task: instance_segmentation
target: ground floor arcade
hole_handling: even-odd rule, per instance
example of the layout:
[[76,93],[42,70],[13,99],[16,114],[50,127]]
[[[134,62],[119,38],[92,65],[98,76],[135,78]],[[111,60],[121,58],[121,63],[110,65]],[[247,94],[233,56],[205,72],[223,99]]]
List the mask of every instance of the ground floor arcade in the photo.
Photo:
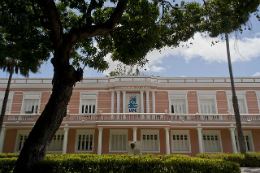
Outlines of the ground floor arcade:
[[[167,154],[187,154],[193,156],[199,153],[234,153],[239,152],[236,129],[234,125],[229,126],[211,125],[204,125],[198,124],[182,126],[174,125],[170,126],[154,125],[139,125],[135,126],[129,125],[88,125],[84,127],[80,125],[63,124],[57,132],[48,148],[48,152],[53,153],[92,153],[97,154],[128,153],[130,141],[141,141],[142,149],[142,153]],[[11,153],[20,151],[30,131],[30,129],[26,126],[21,127],[9,126],[5,126],[1,134],[0,145],[1,152],[6,153]],[[260,151],[260,137],[259,139],[260,129],[256,126],[245,126],[243,129],[246,145],[247,152],[253,152]]]

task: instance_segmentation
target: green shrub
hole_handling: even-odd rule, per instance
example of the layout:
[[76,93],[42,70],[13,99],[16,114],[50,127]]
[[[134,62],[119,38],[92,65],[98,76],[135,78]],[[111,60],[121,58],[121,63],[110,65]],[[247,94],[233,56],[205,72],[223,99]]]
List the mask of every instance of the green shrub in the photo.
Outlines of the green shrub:
[[7,173],[12,172],[15,166],[15,165],[17,158],[17,157],[15,158],[14,156],[13,158],[9,157],[10,158],[0,158],[0,173]]
[[0,158],[14,158],[14,157],[18,158],[19,154],[20,153],[0,153]]
[[[193,173],[197,172],[204,173],[217,173],[219,172],[236,173],[240,172],[239,164],[217,159],[211,159],[193,158],[189,156],[181,155],[152,155],[150,154],[141,156],[119,155],[113,154],[115,155],[100,155],[102,156],[91,154],[48,154],[45,160],[40,162],[36,163],[33,167],[34,172],[41,173],[75,173],[97,173],[101,172],[116,173],[136,173],[140,172],[145,173],[159,172],[164,173],[177,173],[182,172]],[[0,173],[8,172],[12,172],[14,168],[17,157],[11,157],[9,154],[7,158],[0,158]]]
[[227,161],[229,161],[237,163],[242,167],[260,167],[260,153],[258,152],[256,153],[236,154],[223,153],[219,154],[199,154],[196,156],[200,158],[213,159],[221,159]]

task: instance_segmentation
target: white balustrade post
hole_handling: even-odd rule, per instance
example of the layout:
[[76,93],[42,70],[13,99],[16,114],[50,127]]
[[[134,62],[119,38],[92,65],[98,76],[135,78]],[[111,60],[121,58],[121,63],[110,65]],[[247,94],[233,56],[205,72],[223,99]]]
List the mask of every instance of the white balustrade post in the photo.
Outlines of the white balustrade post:
[[[140,103],[141,111],[140,109],[141,113],[144,113],[144,109],[143,100],[143,95],[144,91],[141,90],[140,93],[141,94],[140,97]],[[144,115],[142,115],[142,118],[144,118]]]
[[[122,91],[123,93],[123,113],[124,113],[126,113],[126,105],[125,107],[126,103],[126,91]],[[124,120],[126,118],[125,115],[125,114],[123,116]]]
[[116,92],[112,91],[111,92],[111,113],[114,113],[114,93]]
[[[62,153],[65,154],[66,154],[67,150],[68,136],[68,134],[69,128],[64,128],[64,135],[63,144]],[[68,124],[64,125],[67,126],[67,125]]]
[[0,136],[0,153],[4,152],[3,151],[4,141],[5,139],[6,129],[4,124],[2,127],[2,130]]
[[165,133],[166,137],[165,135],[166,143],[166,154],[169,155],[170,153],[170,148],[169,135],[169,127],[166,127],[165,129]]
[[[120,113],[120,91],[116,91],[117,93],[117,113]],[[119,119],[119,116],[121,115],[117,115],[117,119]]]
[[[150,113],[149,99],[149,91],[146,91],[146,113]],[[150,115],[147,115],[146,119],[150,119]]]
[[229,128],[231,136],[231,140],[232,144],[233,153],[237,153],[236,143],[235,138],[235,132],[234,134],[235,128]]
[[199,148],[199,152],[202,153],[203,153],[203,147],[202,134],[202,128],[197,128],[198,134],[198,138]]
[[117,113],[120,113],[120,91],[116,91],[117,93]]
[[103,128],[98,128],[99,132],[98,139],[98,153],[96,154],[101,155],[102,151],[102,134]]
[[156,113],[155,108],[155,91],[152,91],[152,107],[153,113]]
[[137,127],[133,127],[133,141],[137,141]]
[[112,91],[111,92],[111,112],[110,110],[111,114],[112,112],[111,119],[114,119],[113,112],[114,114],[114,93],[116,92]]

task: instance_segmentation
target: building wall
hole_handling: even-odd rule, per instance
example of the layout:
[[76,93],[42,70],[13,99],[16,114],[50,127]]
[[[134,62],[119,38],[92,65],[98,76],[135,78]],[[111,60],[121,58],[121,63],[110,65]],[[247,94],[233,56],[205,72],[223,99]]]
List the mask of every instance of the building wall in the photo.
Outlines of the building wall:
[[227,114],[228,110],[228,105],[226,93],[225,91],[217,91],[216,96],[217,103],[218,113],[221,114]]
[[199,112],[198,107],[198,102],[197,93],[194,91],[189,91],[187,94],[188,110],[189,113],[191,114],[195,114]]
[[9,129],[11,130],[7,130],[5,135],[5,139],[3,149],[3,153],[13,153],[15,151],[15,147],[17,135],[17,130],[15,129]]
[[23,99],[23,92],[15,92],[13,98],[11,110],[11,114],[20,114],[21,110],[22,103]]
[[259,110],[257,102],[257,98],[255,92],[253,91],[247,91],[246,94],[246,100],[248,109],[248,113],[251,114],[259,114]]
[[[180,120],[166,121],[150,119],[146,121],[139,118],[138,120],[126,122],[117,120],[114,122],[99,122],[93,121],[93,123],[85,124],[81,122],[77,122],[77,118],[72,122],[67,122],[69,130],[68,135],[67,153],[75,153],[76,145],[76,140],[77,130],[89,128],[94,129],[94,139],[93,152],[89,153],[98,153],[98,141],[99,127],[103,127],[102,142],[102,154],[114,153],[109,151],[110,130],[115,129],[119,130],[124,129],[128,129],[128,141],[133,141],[133,127],[137,127],[137,140],[142,141],[141,130],[159,130],[160,152],[155,154],[166,154],[166,139],[165,127],[170,127],[169,133],[170,151],[171,154],[178,154],[172,152],[172,139],[171,130],[189,130],[191,150],[191,153],[177,153],[195,156],[199,152],[198,133],[197,128],[200,123],[198,119],[189,124],[188,120],[183,121],[182,125]],[[153,113],[152,92],[149,92],[149,111],[146,105],[146,90],[155,91],[155,107],[156,113],[170,113],[169,106],[169,93],[172,91],[178,93],[178,91],[184,92],[187,91],[187,100],[188,114],[199,114],[198,93],[206,91],[207,92],[212,91],[216,93],[217,114],[228,116],[228,102],[227,97],[230,91],[230,85],[225,83],[227,79],[223,80],[223,84],[219,83],[207,82],[213,79],[173,79],[186,82],[180,83],[175,83],[169,84],[171,79],[160,79],[162,83],[157,85],[156,82],[148,84],[149,78],[145,78],[144,85],[139,80],[132,89],[126,90],[126,94],[134,93],[139,94],[138,86],[144,92],[143,99],[144,113],[148,112]],[[93,84],[92,83],[83,85],[84,81],[78,84],[82,86],[74,88],[68,108],[70,114],[81,114],[80,102],[80,94],[87,91],[92,91],[98,93],[96,109],[97,115],[101,109],[103,113],[111,113],[111,91],[115,90],[114,95],[114,113],[117,112],[117,91],[120,91],[120,112],[123,113],[123,94],[120,88],[116,88],[116,86],[125,86],[121,79],[114,83],[106,83],[98,84],[99,79],[96,79],[97,83]],[[21,89],[18,83],[14,83],[16,86],[12,88],[13,96],[11,111],[11,116],[18,117],[21,112],[24,92],[35,91],[41,92],[40,109],[40,114],[43,110],[48,101],[51,94],[51,88],[35,87],[38,84],[25,84],[30,87],[24,87],[25,83],[21,83]],[[247,109],[249,114],[259,114],[259,108],[257,99],[260,95],[260,85],[259,85],[260,79],[248,79],[246,83],[241,79],[236,89],[240,93],[244,93]],[[216,130],[220,131],[223,152],[233,153],[231,138],[229,129],[234,122],[229,120],[221,122],[217,124],[213,121],[203,122],[208,128],[201,126],[203,130]],[[6,125],[6,131],[3,152],[14,152],[18,130],[28,129],[32,128],[33,123],[23,124],[17,119]],[[251,130],[252,134],[254,147],[255,151],[260,151],[259,122],[254,120],[254,124],[250,124],[251,120],[243,124],[246,130]],[[129,85],[136,79],[127,80]],[[35,117],[40,115],[34,114]],[[63,130],[64,126],[59,129]],[[185,84],[185,87],[180,86]],[[197,81],[203,81],[200,83]],[[198,118],[200,115],[196,115]]]
[[170,111],[168,110],[169,108],[169,104],[168,93],[165,91],[156,91],[155,94],[155,105],[156,113],[165,113],[165,110]]

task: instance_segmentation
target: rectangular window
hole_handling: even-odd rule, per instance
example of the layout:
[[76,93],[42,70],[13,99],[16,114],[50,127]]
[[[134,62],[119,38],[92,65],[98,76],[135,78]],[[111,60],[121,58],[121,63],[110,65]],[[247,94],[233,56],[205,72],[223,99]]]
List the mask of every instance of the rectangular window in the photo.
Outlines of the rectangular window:
[[199,100],[200,108],[200,113],[203,114],[216,114],[216,110],[215,101],[214,99],[201,99]]
[[128,137],[127,133],[128,135],[128,130],[123,130],[117,129],[119,130],[110,130],[110,151],[113,152],[126,152],[127,150]]
[[76,151],[86,152],[90,152],[93,151],[94,141],[94,130],[77,130],[77,136]]
[[220,132],[218,131],[202,131],[203,142],[203,146],[204,152],[208,152],[211,153],[211,152],[213,153],[222,152],[220,136]]
[[96,113],[96,95],[82,95],[81,98],[82,98],[81,103],[81,113],[94,114]]
[[199,106],[199,110],[200,114],[216,114],[217,112],[216,100],[215,96],[216,98],[215,94],[211,93],[213,94],[204,94],[206,93],[202,94],[202,93],[198,95]]
[[19,132],[18,130],[17,140],[16,147],[15,151],[19,151],[17,152],[21,151],[22,147],[23,148],[25,142],[28,137],[29,131],[27,130],[25,131],[23,131]]
[[172,99],[171,102],[171,113],[182,114],[186,114],[186,100],[184,99]]
[[[251,132],[249,131],[243,131],[245,141],[246,149],[247,152],[254,152],[252,138]],[[237,131],[235,137],[237,151],[239,152],[240,150],[238,139]]]
[[49,151],[53,151],[52,152],[54,151],[57,152],[62,151],[63,145],[64,135],[64,131],[60,130],[54,135],[54,136],[50,144],[49,145],[47,150]]
[[26,114],[37,114],[39,109],[40,101],[40,95],[37,95],[25,94],[23,100],[22,109],[21,113]]
[[[245,99],[241,98],[238,98],[239,112],[242,114],[246,114],[247,112],[245,103]],[[229,105],[230,113],[233,114],[234,114],[233,104],[232,99],[229,99]]]
[[[63,141],[64,136],[64,132],[59,130],[54,136],[53,139],[47,149],[47,151],[53,151],[57,152],[62,151]],[[16,145],[15,150],[16,152],[20,152],[23,147],[26,140],[27,139],[30,132],[29,130],[18,130],[17,137]]]
[[24,102],[24,109],[23,107],[24,112],[22,113],[29,114],[36,114],[38,112],[39,108],[39,99],[25,99]]
[[172,130],[171,132],[172,136],[171,134],[172,142],[172,152],[179,153],[185,153],[190,152],[190,144],[189,131],[187,130]]
[[186,114],[187,112],[186,95],[187,94],[172,94],[168,97],[170,97],[169,108],[169,113],[176,114]]
[[159,130],[142,130],[141,137],[142,135],[142,151],[147,152],[159,152]]

